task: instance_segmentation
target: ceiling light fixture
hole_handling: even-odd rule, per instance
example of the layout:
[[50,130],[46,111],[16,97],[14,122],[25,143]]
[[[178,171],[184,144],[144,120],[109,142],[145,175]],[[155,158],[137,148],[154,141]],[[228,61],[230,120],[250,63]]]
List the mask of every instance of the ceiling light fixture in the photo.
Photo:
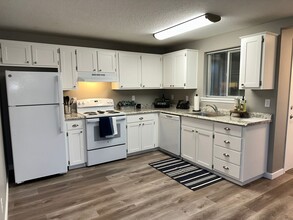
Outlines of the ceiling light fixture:
[[159,40],[163,40],[180,34],[196,29],[212,24],[221,20],[221,18],[220,16],[209,13],[207,13],[205,14],[192,19],[176,25],[166,29],[153,34],[154,37]]

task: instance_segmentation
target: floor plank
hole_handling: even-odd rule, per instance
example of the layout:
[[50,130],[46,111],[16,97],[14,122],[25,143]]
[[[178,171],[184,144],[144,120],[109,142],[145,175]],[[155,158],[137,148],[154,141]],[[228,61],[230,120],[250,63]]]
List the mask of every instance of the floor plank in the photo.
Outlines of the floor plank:
[[158,151],[128,157],[127,159],[90,167],[81,168],[70,171],[66,174],[29,182],[18,185],[11,186],[9,190],[9,220],[61,219],[70,220],[80,219],[84,220],[91,219],[125,219],[129,220],[134,219],[169,219],[242,219],[292,219],[293,213],[293,169],[274,180],[260,179],[243,187],[238,186],[225,180],[196,191],[190,190],[148,165],[152,162],[167,158],[168,156]]

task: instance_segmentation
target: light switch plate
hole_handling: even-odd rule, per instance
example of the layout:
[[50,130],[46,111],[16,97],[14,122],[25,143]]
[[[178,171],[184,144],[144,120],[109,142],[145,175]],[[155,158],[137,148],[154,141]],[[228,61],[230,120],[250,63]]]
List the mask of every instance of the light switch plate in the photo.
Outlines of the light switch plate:
[[135,101],[135,95],[132,95],[132,101]]
[[265,107],[268,107],[266,108],[270,107],[270,99],[265,99]]
[[186,101],[189,101],[189,97],[187,95],[186,97]]

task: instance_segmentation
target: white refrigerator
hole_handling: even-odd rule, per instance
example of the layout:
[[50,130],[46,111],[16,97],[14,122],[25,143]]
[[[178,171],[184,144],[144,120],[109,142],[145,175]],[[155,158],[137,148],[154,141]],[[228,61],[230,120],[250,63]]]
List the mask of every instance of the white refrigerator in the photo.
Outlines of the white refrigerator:
[[67,173],[67,161],[65,141],[64,122],[63,94],[62,91],[60,77],[58,72],[36,72],[14,71],[5,71],[8,105],[10,128],[12,147],[15,181],[18,184],[25,181],[56,174]]

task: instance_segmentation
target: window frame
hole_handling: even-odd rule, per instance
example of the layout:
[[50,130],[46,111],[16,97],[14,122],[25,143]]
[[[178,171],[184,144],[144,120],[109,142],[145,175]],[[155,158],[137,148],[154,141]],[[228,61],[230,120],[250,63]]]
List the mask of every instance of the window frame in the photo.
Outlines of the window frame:
[[[201,101],[208,102],[230,103],[234,103],[235,98],[239,98],[243,97],[241,95],[237,96],[228,96],[230,95],[222,96],[216,96],[208,95],[208,91],[209,87],[208,84],[209,76],[208,71],[209,68],[208,63],[209,63],[208,59],[208,55],[213,54],[224,52],[228,52],[226,57],[230,58],[227,60],[227,68],[226,81],[228,84],[231,72],[230,68],[231,68],[230,64],[231,60],[231,53],[236,52],[241,52],[240,47],[240,46],[237,47],[229,48],[221,50],[214,51],[208,52],[205,53],[205,61],[206,59],[205,66],[205,78],[204,76],[205,82],[205,96],[201,98]],[[227,86],[226,86],[226,93],[227,95],[229,91],[229,87]]]

